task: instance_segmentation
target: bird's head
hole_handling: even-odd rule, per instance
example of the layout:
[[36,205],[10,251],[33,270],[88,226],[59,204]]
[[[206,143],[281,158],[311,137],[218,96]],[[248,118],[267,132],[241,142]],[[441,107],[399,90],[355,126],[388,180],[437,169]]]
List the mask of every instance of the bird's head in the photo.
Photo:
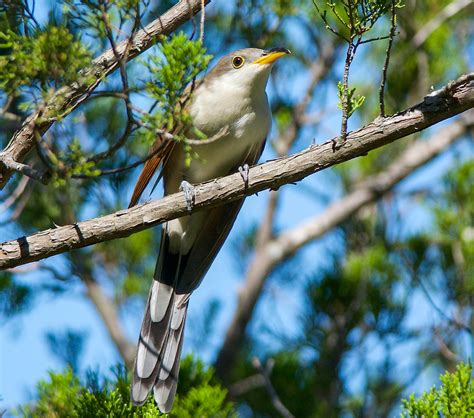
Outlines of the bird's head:
[[228,82],[237,87],[249,87],[253,90],[263,88],[265,88],[272,66],[278,59],[291,53],[288,49],[280,47],[265,50],[254,48],[246,48],[235,51],[221,58],[208,74],[205,78],[211,82],[219,80]]

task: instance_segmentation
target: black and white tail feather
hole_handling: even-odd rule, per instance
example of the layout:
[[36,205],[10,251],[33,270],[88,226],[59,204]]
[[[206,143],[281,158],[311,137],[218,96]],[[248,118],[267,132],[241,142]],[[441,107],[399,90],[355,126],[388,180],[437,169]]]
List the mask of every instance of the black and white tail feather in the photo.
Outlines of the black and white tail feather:
[[[134,370],[132,389],[132,397],[134,404],[141,405],[145,402],[152,388],[159,410],[165,413],[170,411],[172,406],[177,387],[181,352],[188,304],[188,295],[176,295],[171,287],[155,280],[151,290],[140,334],[138,347]],[[165,310],[160,307],[166,306]]]
[[[164,271],[163,265],[165,252],[167,245],[162,244],[154,279],[149,293],[139,338],[137,352],[135,360],[132,387],[132,400],[135,405],[142,405],[146,400],[152,388],[155,400],[160,410],[165,413],[170,411],[172,406],[177,387],[181,352],[188,305],[190,293],[176,294],[176,288],[177,276],[180,270],[181,257],[171,257],[176,259],[174,279],[170,281],[163,277]],[[163,240],[167,240],[166,234],[163,232]]]

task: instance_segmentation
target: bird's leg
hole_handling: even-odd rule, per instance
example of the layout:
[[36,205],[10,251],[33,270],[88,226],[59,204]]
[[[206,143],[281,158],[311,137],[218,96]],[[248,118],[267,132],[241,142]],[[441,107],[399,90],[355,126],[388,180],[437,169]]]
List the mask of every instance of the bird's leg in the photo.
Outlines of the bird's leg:
[[192,210],[195,202],[195,190],[192,184],[184,180],[183,180],[180,185],[179,190],[184,192],[187,210],[190,211]]
[[239,165],[238,170],[244,182],[246,188],[248,187],[249,179],[249,165],[247,164],[242,165],[244,166],[240,166]]

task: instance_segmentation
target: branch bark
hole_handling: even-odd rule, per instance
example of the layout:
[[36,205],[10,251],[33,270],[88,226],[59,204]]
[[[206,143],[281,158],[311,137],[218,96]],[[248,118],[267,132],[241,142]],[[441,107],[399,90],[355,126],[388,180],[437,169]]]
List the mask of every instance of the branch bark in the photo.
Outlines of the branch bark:
[[[314,173],[365,154],[372,150],[419,131],[474,107],[474,72],[449,83],[441,89],[425,97],[423,101],[415,106],[387,118],[378,118],[366,126],[348,135],[348,139],[338,150],[334,149],[335,138],[320,145],[314,145],[299,153],[250,168],[248,185],[243,184],[239,173],[196,185],[194,210],[199,210],[230,202],[251,194],[267,189],[275,189],[285,184],[298,181]],[[0,269],[5,269],[65,252],[75,248],[80,248],[100,242],[123,237],[188,214],[184,194],[181,192],[126,210],[121,211],[98,218],[37,233],[28,237],[23,237],[0,244]]]
[[[158,35],[169,35],[201,10],[202,0],[181,0],[164,14],[136,33],[132,39],[128,39],[116,45],[115,51],[111,48],[95,59],[90,67],[85,69],[81,74],[79,81],[59,89],[49,101],[41,105],[38,111],[28,117],[23,123],[20,129],[15,133],[6,147],[0,154],[0,191],[5,186],[13,171],[11,165],[1,164],[5,161],[13,161],[20,164],[35,144],[35,131],[42,135],[60,118],[63,118],[79,106],[92,92],[99,85],[103,78],[117,69],[121,60],[130,61],[156,43]],[[204,0],[206,5],[212,0]]]
[[252,317],[253,312],[267,279],[276,266],[286,260],[306,244],[320,237],[349,218],[365,206],[372,203],[388,192],[397,184],[415,170],[434,158],[447,147],[455,141],[474,125],[474,111],[470,110],[457,121],[444,128],[427,141],[418,141],[403,154],[383,172],[367,179],[352,192],[330,206],[320,214],[281,234],[256,251],[253,261],[247,270],[246,279],[239,294],[238,304],[221,349],[218,355],[215,366],[217,375],[226,382],[244,341],[246,328]]

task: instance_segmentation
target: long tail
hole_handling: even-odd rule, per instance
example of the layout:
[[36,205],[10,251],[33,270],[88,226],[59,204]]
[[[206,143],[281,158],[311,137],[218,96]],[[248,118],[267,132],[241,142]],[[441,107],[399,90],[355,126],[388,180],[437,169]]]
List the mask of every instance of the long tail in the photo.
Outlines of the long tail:
[[188,304],[190,294],[176,294],[173,287],[155,279],[150,290],[140,334],[135,362],[131,394],[133,403],[138,406],[144,404],[152,388],[153,389],[155,400],[161,412],[166,413],[171,410],[178,383],[179,366]]

